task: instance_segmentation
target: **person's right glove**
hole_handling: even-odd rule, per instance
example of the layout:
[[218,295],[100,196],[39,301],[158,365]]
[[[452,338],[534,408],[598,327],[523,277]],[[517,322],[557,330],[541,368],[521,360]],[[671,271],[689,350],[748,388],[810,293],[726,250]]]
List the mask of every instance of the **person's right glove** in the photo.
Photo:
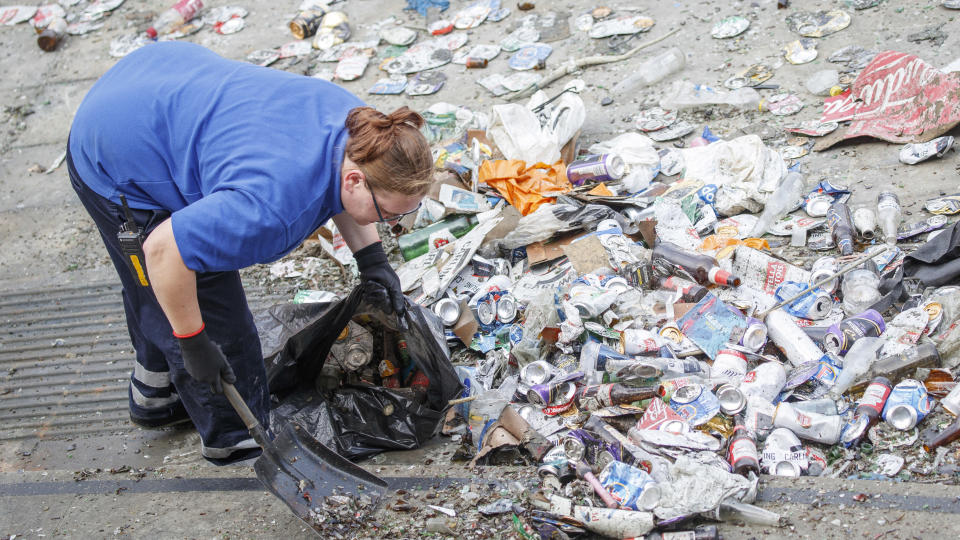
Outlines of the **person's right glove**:
[[219,346],[210,340],[203,327],[196,332],[185,336],[174,334],[179,343],[186,370],[197,382],[209,384],[212,392],[216,394],[223,393],[221,379],[233,385],[236,381],[236,377]]
[[401,286],[400,280],[394,269],[390,265],[381,242],[376,242],[357,251],[354,255],[361,277],[365,281],[374,281],[383,286],[387,291],[393,310],[402,318],[406,310],[406,301]]

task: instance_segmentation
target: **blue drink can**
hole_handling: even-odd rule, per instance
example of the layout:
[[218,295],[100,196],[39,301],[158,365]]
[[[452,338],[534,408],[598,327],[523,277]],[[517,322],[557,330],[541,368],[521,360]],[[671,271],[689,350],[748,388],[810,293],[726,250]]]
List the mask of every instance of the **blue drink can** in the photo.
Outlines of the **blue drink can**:
[[680,387],[675,390],[670,399],[670,407],[694,427],[705,423],[718,413],[720,409],[720,403],[717,397],[709,390],[698,383],[692,383]]
[[914,379],[907,379],[902,381],[893,388],[883,409],[883,419],[898,430],[908,430],[914,427],[931,411],[934,401],[929,396],[925,387],[921,382]]
[[646,511],[656,507],[661,497],[660,487],[647,472],[641,469],[618,461],[612,461],[599,473],[598,480],[602,485],[622,507],[640,511]]

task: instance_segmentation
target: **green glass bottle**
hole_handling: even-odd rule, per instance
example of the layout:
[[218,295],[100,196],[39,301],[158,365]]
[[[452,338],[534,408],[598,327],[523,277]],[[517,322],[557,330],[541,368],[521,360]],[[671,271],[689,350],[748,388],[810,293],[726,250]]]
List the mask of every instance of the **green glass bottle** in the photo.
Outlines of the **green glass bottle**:
[[452,215],[426,227],[401,236],[397,240],[404,260],[409,261],[426,253],[433,248],[438,248],[465,235],[477,225],[478,221],[475,215]]

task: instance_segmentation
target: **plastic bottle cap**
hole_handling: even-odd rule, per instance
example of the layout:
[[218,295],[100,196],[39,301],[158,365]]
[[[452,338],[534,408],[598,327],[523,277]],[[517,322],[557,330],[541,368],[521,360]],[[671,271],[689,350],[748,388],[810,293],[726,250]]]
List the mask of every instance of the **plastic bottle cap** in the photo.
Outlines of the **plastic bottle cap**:
[[147,36],[152,39],[157,39],[158,35],[158,33],[156,29],[152,27],[149,27],[146,31]]

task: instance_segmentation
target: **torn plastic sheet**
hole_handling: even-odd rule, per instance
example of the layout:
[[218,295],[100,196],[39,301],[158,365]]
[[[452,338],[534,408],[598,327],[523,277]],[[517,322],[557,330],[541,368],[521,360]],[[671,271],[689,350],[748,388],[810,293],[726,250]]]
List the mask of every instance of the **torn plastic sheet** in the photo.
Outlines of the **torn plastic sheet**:
[[960,73],[944,73],[915,55],[892,51],[885,51],[878,54],[859,75],[848,92],[824,99],[824,111],[820,122],[850,122],[849,128],[841,129],[822,139],[815,145],[814,150],[823,150],[842,140],[864,136],[872,137],[896,143],[925,142],[944,134],[960,122]]
[[754,477],[752,481],[742,476],[730,473],[712,464],[705,464],[687,456],[680,456],[670,468],[671,480],[666,488],[661,490],[662,495],[658,505],[653,511],[659,519],[669,519],[693,513],[714,510],[724,500],[730,498],[742,500],[755,491],[758,478]]
[[[408,300],[403,322],[407,328],[399,329],[396,314],[384,312],[381,306],[389,305],[386,290],[376,285],[367,284],[356,287],[347,299],[332,303],[288,304],[275,306],[257,316],[270,390],[277,402],[271,413],[272,429],[278,432],[287,422],[295,421],[308,430],[310,435],[348,459],[359,459],[387,450],[407,450],[417,448],[435,435],[440,429],[447,401],[462,393],[462,386],[450,362],[442,324],[431,311]],[[332,344],[346,324],[358,315],[403,335],[412,359],[429,379],[425,404],[418,404],[403,395],[386,388],[365,385],[341,387],[330,395],[320,394],[314,385]]]
[[954,284],[960,284],[960,228],[956,222],[940,234],[906,257],[903,264],[904,273],[905,277],[919,280],[927,286],[936,287]]

